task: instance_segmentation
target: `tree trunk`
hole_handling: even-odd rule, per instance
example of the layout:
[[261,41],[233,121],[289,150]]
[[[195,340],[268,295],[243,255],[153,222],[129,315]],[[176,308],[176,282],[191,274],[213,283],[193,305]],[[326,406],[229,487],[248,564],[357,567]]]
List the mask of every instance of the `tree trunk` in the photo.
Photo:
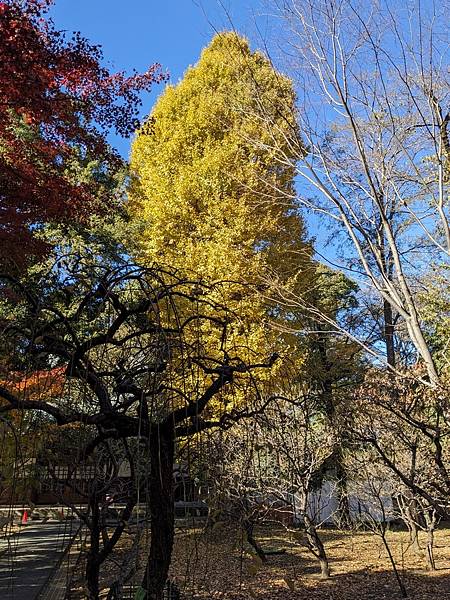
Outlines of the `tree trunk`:
[[436,570],[436,566],[434,556],[434,531],[435,530],[432,529],[428,530],[427,541],[427,561],[428,569],[433,571]]
[[396,364],[395,349],[395,344],[394,339],[395,331],[393,319],[393,312],[391,304],[385,299],[383,301],[384,331],[384,336],[385,340],[386,352],[387,364],[393,368],[395,368]]
[[246,533],[247,538],[248,542],[252,547],[255,551],[258,556],[264,563],[268,560],[264,551],[258,543],[254,536],[254,523],[248,519],[243,520],[243,526]]
[[421,554],[422,553],[419,542],[418,529],[416,523],[414,519],[410,519],[412,520],[409,523],[410,533],[410,537],[412,545],[414,550],[417,554]]
[[314,524],[306,513],[304,517],[308,545],[311,551],[318,560],[320,565],[322,578],[326,579],[330,577],[329,565],[324,546],[317,532],[317,530]]
[[395,575],[400,591],[402,598],[407,598],[408,594],[405,586],[401,578],[396,565],[390,548],[386,538],[385,531],[384,531],[381,536],[385,547]]
[[91,514],[90,541],[90,546],[86,562],[86,581],[89,600],[98,600],[99,596],[99,579],[100,563],[99,559],[100,549],[100,514],[98,502],[98,497],[95,492],[90,498]]
[[426,554],[427,562],[427,568],[432,571],[436,570],[436,566],[434,556],[434,533],[436,525],[436,515],[435,511],[431,509],[430,511],[425,511],[425,518],[427,529],[427,550]]
[[419,542],[419,526],[418,528],[419,519],[417,501],[408,489],[404,494],[403,505],[401,512],[402,518],[408,529],[411,543],[413,548],[416,553],[423,556]]
[[340,529],[352,529],[352,522],[347,487],[347,473],[344,464],[344,460],[342,454],[342,449],[339,445],[337,452],[335,467],[337,486],[338,502],[337,513],[337,517],[336,521]]
[[336,416],[333,387],[332,364],[328,358],[328,354],[327,341],[325,336],[319,336],[317,344],[321,362],[321,370],[324,375],[321,382],[321,388],[320,395],[323,408],[331,426],[336,434],[337,439],[337,443],[335,451],[334,469],[337,482],[338,505],[336,522],[340,528],[345,529],[351,528],[352,524],[347,492],[347,474],[345,469],[343,451],[344,439],[341,431],[339,431],[335,416]]
[[346,485],[344,488],[339,481],[338,486],[338,498],[337,519],[338,525],[340,529],[349,530],[353,527],[350,511],[350,507],[347,492]]
[[150,462],[151,468],[149,480],[149,498],[151,514],[151,540],[149,554],[142,584],[143,589],[147,591],[147,600],[162,600],[171,560],[174,537],[174,499],[173,478],[174,436],[173,425],[166,425],[152,428],[149,440]]

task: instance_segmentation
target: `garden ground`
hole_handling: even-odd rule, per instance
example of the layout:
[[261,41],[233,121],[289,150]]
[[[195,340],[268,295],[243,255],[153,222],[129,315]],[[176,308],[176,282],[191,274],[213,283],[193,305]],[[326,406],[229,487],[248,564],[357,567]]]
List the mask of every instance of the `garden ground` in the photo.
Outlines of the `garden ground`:
[[[183,587],[187,587],[196,592],[194,597],[203,599],[242,600],[249,598],[281,600],[370,600],[393,599],[401,596],[381,539],[370,532],[345,533],[326,530],[322,532],[332,571],[331,579],[325,581],[320,578],[315,560],[304,545],[298,545],[301,540],[289,543],[283,531],[266,529],[260,533],[259,539],[265,547],[286,548],[286,554],[269,556],[267,563],[260,566],[248,552],[240,550],[242,543],[235,547],[236,535],[229,531],[213,532],[209,535],[188,533],[178,534],[173,567],[173,574]],[[388,541],[410,597],[419,600],[437,600],[441,598],[450,598],[450,553],[448,541],[450,530],[440,529],[436,534],[436,572],[430,573],[423,568],[423,558],[417,556],[409,543],[408,532],[388,532]]]
[[[321,580],[315,560],[304,545],[301,534],[290,540],[284,532],[275,528],[259,529],[258,539],[266,549],[285,550],[283,554],[269,556],[266,564],[260,564],[251,553],[248,545],[234,529],[217,527],[213,530],[178,529],[176,539],[171,570],[171,577],[183,592],[182,598],[197,600],[393,600],[401,596],[381,538],[368,531],[344,532],[326,529],[321,532],[330,561],[332,575],[329,580]],[[442,528],[436,532],[436,572],[427,572],[424,567],[424,559],[416,554],[410,544],[408,533],[404,531],[388,531],[387,538],[410,598],[416,600],[437,600],[450,598],[450,529]],[[115,561],[127,550],[125,540],[116,554]],[[78,598],[84,598],[80,585]],[[82,581],[82,573],[78,571],[78,582]]]

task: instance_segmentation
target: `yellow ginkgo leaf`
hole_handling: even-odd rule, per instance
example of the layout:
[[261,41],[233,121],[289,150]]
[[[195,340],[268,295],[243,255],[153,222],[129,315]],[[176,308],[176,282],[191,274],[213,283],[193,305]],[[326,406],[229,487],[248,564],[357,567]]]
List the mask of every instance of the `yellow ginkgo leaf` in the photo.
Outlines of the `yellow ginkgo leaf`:
[[[231,348],[241,348],[242,360],[253,363],[270,355],[275,347],[286,349],[293,338],[266,327],[268,317],[273,318],[267,295],[260,292],[267,287],[267,275],[277,269],[284,285],[299,286],[298,272],[311,273],[311,249],[305,238],[304,225],[294,200],[294,163],[304,153],[295,124],[295,94],[291,80],[274,70],[272,64],[258,52],[252,52],[247,41],[233,32],[217,34],[194,67],[190,67],[179,84],[167,86],[151,113],[151,136],[145,123],[133,141],[130,163],[132,173],[128,205],[131,217],[143,226],[137,242],[139,258],[144,264],[170,265],[181,277],[210,284],[209,288],[192,288],[202,301],[202,311],[208,315],[208,304],[219,303],[231,310],[235,317],[228,327],[227,342]],[[220,328],[206,321],[200,325],[206,341],[208,355],[219,360],[221,348]],[[233,396],[226,390],[208,405],[212,413],[222,413],[228,393],[234,405],[241,406],[248,398],[244,387]],[[277,364],[271,369],[251,373],[254,380],[266,381],[276,376]],[[308,276],[302,275],[302,289],[309,289]],[[188,396],[185,377],[182,387]],[[295,357],[297,364],[301,364],[301,357]]]

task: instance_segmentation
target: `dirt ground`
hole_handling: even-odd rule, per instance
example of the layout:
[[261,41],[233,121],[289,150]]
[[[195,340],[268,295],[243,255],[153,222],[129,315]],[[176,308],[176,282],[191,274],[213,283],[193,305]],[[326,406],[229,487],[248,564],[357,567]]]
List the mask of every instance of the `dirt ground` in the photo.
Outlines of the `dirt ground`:
[[[291,542],[283,531],[266,529],[259,532],[258,539],[265,548],[286,549],[284,554],[268,556],[268,562],[261,565],[249,552],[250,548],[232,530],[224,529],[206,533],[181,530],[177,535],[171,574],[188,598],[202,599],[241,600],[253,599],[286,600],[392,600],[401,597],[390,563],[381,539],[370,532],[345,533],[329,530],[321,531],[330,562],[331,576],[329,580],[320,580],[318,564],[300,539]],[[417,600],[437,600],[450,598],[450,529],[441,529],[436,532],[436,545],[435,554],[437,570],[431,573],[424,568],[424,559],[417,555],[409,544],[408,533],[404,531],[388,532],[387,539],[410,598]]]
[[[177,532],[170,575],[181,591],[184,600],[397,600],[401,595],[382,540],[371,532],[343,532],[326,529],[320,531],[330,561],[331,577],[322,581],[318,564],[304,544],[303,533],[298,533],[292,540],[282,529],[266,528],[256,531],[259,543],[266,549],[283,550],[283,554],[269,555],[267,562],[262,564],[252,555],[250,547],[236,531],[226,528],[210,530],[179,528]],[[450,600],[450,528],[441,528],[436,533],[435,557],[437,570],[431,573],[426,570],[424,557],[417,555],[409,543],[407,531],[388,531],[387,539],[408,594],[412,600]],[[73,574],[71,600],[80,600],[87,597],[84,590],[84,568],[80,560]],[[110,564],[115,572],[126,555],[130,537],[126,536],[121,540]],[[101,579],[104,590],[115,578],[107,567]],[[141,581],[146,549],[142,546],[140,560],[141,569],[136,576],[136,582]],[[425,548],[425,538],[420,542]]]

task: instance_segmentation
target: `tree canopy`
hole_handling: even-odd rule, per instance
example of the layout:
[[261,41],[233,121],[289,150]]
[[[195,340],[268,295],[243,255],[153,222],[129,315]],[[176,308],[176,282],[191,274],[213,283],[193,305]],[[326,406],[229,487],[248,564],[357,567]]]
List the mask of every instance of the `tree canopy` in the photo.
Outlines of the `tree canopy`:
[[[222,286],[215,286],[212,296],[239,314],[241,333],[245,331],[246,345],[262,348],[268,305],[260,292],[267,289],[266,275],[274,266],[286,282],[295,280],[310,260],[310,246],[306,243],[303,224],[294,204],[293,166],[278,162],[273,146],[281,148],[294,163],[299,157],[298,147],[289,142],[298,135],[295,119],[295,95],[290,80],[274,70],[268,60],[259,52],[252,52],[247,41],[233,32],[218,33],[202,54],[198,64],[189,68],[180,84],[167,86],[133,143],[131,157],[131,167],[135,179],[130,191],[130,210],[133,217],[143,222],[144,230],[141,242],[141,259],[150,264],[154,261],[174,267],[186,276],[212,283],[223,282]],[[268,114],[272,122],[269,128],[263,116]]]
[[107,144],[106,135],[111,128],[122,135],[128,135],[136,128],[140,100],[139,91],[147,90],[162,77],[159,65],[155,64],[142,74],[135,73],[129,77],[122,73],[113,73],[103,66],[102,50],[76,32],[70,40],[48,20],[43,17],[52,0],[11,0],[0,3],[0,87],[2,94],[0,105],[0,258],[9,258],[18,263],[38,251],[38,243],[31,233],[41,224],[50,221],[81,221],[94,211],[100,212],[110,200],[104,192],[104,185],[107,175],[121,164],[120,156]]

